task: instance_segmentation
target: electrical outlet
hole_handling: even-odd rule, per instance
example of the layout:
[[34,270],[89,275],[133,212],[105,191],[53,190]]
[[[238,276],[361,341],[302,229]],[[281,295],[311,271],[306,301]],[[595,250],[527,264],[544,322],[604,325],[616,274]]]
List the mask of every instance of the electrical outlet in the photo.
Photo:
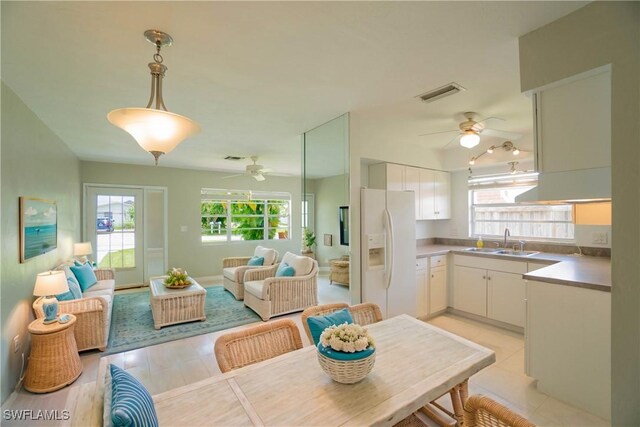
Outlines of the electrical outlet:
[[21,339],[20,335],[16,335],[13,339],[13,349],[14,353],[17,353],[21,348]]
[[596,232],[592,233],[592,243],[595,244],[607,244],[608,240],[608,234],[605,232]]

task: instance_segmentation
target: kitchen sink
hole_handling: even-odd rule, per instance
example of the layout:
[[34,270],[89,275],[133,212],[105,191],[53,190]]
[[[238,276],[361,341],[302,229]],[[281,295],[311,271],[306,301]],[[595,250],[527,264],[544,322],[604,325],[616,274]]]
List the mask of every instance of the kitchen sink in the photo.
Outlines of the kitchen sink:
[[486,253],[490,254],[520,256],[525,257],[534,255],[540,253],[536,251],[520,251],[512,249],[488,248],[468,248],[464,251],[473,252]]
[[496,254],[500,254],[518,256],[529,256],[534,255],[540,253],[537,251],[522,251],[511,249],[502,249],[495,252],[494,253]]

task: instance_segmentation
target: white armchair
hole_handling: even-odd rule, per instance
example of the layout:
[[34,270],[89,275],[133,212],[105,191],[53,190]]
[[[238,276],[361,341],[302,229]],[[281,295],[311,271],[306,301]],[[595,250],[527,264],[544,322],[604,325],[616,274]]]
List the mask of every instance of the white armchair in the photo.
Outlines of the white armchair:
[[256,246],[253,256],[264,257],[264,262],[262,266],[248,266],[247,264],[251,257],[229,257],[223,259],[223,284],[225,289],[232,293],[237,300],[244,300],[244,278],[245,272],[251,269],[270,267],[275,264],[278,258],[279,254],[275,249],[266,248],[261,246]]
[[318,265],[316,261],[308,257],[298,256],[287,252],[283,257],[282,262],[294,268],[295,276],[287,277],[275,277],[279,264],[267,268],[248,270],[244,277],[244,304],[258,314],[265,321],[274,316],[303,310],[308,307],[317,305],[317,283]]

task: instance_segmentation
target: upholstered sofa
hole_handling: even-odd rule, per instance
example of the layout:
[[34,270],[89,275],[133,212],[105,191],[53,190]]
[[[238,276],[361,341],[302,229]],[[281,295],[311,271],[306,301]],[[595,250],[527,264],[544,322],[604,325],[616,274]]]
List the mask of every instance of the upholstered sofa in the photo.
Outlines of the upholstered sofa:
[[277,261],[279,254],[275,249],[266,248],[261,246],[257,246],[254,251],[254,256],[263,257],[264,261],[262,266],[252,266],[246,265],[252,257],[229,257],[223,259],[223,284],[225,289],[232,293],[237,300],[244,300],[244,276],[245,272],[251,269],[267,267],[274,265]]
[[[114,269],[94,269],[98,282],[83,292],[81,299],[58,301],[59,313],[65,313],[74,314],[77,319],[74,331],[78,351],[94,349],[105,350],[108,342],[115,285]],[[41,298],[37,298],[33,305],[34,313],[37,318],[44,317]],[[54,269],[64,271],[68,278],[73,276],[68,264],[63,264]]]
[[293,267],[295,275],[290,277],[276,277],[276,272],[280,264],[267,268],[255,269],[246,271],[244,277],[244,304],[258,314],[265,321],[274,316],[303,310],[307,307],[317,305],[317,283],[318,265],[316,261],[308,257],[300,256],[287,252],[283,257],[281,262]]

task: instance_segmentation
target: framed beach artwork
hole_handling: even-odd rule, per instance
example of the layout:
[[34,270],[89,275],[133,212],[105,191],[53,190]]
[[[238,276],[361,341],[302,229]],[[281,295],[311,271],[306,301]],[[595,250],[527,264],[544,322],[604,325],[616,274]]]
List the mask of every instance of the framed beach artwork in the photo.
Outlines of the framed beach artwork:
[[24,197],[20,197],[20,262],[23,263],[30,259],[56,249],[57,245],[57,207],[56,202],[34,198]]

